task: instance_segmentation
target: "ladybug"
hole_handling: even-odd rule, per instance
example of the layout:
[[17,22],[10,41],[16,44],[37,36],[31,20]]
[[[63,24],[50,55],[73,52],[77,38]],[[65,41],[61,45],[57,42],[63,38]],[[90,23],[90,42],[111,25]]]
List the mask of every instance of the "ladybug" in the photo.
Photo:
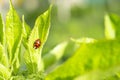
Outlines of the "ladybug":
[[39,39],[35,40],[35,41],[33,45],[33,48],[36,49],[40,47],[41,46],[41,42],[40,39]]

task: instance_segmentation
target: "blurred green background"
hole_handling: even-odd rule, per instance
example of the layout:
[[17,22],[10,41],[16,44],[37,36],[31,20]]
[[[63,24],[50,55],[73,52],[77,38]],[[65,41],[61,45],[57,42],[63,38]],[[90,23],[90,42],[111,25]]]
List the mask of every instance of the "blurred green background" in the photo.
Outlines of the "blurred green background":
[[[120,14],[120,10],[119,6],[120,4],[120,0],[12,0],[16,9],[20,16],[25,15],[25,19],[27,23],[31,26],[31,29],[34,25],[35,19],[41,14],[48,9],[49,5],[52,4],[53,4],[52,14],[51,19],[51,27],[49,36],[44,48],[43,53],[46,53],[52,48],[59,43],[70,39],[71,37],[74,38],[89,37],[97,39],[103,39],[104,37],[104,14],[108,12],[113,13]],[[0,0],[0,14],[1,12],[4,20],[5,20],[5,15],[9,8],[9,0]]]

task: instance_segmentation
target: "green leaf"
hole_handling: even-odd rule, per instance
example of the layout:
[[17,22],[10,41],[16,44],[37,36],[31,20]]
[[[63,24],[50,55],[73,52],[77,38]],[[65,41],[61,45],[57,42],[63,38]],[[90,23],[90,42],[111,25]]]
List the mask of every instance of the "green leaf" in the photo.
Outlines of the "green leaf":
[[112,22],[109,15],[107,13],[105,16],[105,37],[108,39],[115,39],[116,35],[115,37],[115,27]]
[[120,79],[117,75],[118,72],[119,74],[120,70],[120,66],[115,66],[117,67],[113,67],[109,69],[109,68],[103,71],[102,70],[98,70],[90,72],[89,72],[86,74],[76,77],[74,80],[119,80]]
[[5,42],[5,41],[4,37],[5,33],[3,24],[1,14],[0,15],[0,41],[3,46]]
[[28,40],[31,30],[30,26],[26,23],[24,19],[24,15],[23,14],[22,19],[23,31],[23,44],[26,49],[27,49],[27,44]]
[[56,48],[54,48],[44,56],[43,55],[43,59],[44,67],[45,69],[49,67],[55,63],[59,60],[61,59],[64,54],[64,52],[68,43],[69,42],[64,42],[62,43],[61,43],[56,46],[54,47]]
[[[7,59],[7,54],[5,54],[5,50],[4,49],[5,46],[4,46],[5,45],[5,31],[4,31],[4,26],[3,26],[2,18],[0,13],[0,63],[2,63],[4,66],[8,67],[8,59]],[[3,47],[4,46],[4,47]]]
[[[35,23],[35,25],[31,32],[30,36],[29,37],[27,45],[27,49],[24,55],[25,62],[30,73],[33,73],[38,72],[42,70],[41,55],[42,48],[44,44],[45,43],[49,33],[50,24],[50,20],[51,6],[47,11],[38,17]],[[35,50],[33,46],[34,42],[38,39],[40,39],[41,43],[41,44],[40,48],[36,49]]]
[[22,30],[22,25],[18,15],[13,6],[12,5],[11,0],[10,3],[10,9],[8,13],[7,12],[6,21],[6,37],[8,50],[8,54],[10,67],[14,67],[19,68],[19,65],[13,66],[13,64],[16,64],[16,60],[17,60],[19,53],[19,49],[21,48],[19,48],[21,43],[22,37],[22,32],[23,28]]
[[35,52],[35,49],[33,47],[33,43],[36,41],[34,40],[40,39],[42,43],[41,47],[42,45],[43,47],[43,45],[46,41],[49,33],[50,23],[50,17],[51,9],[51,5],[50,8],[44,13],[38,17],[35,23],[35,25],[29,37],[29,39],[28,44],[32,52]]
[[120,39],[120,29],[119,31],[120,25],[120,17],[114,14],[106,14],[105,17],[105,37],[108,39],[116,39],[114,38]]
[[[81,45],[81,47],[77,50],[75,54],[63,64],[56,69],[54,71],[47,75],[46,80],[72,80],[78,76],[79,76],[83,77],[81,76],[90,73],[88,72],[100,71],[100,74],[103,74],[106,72],[109,72],[105,75],[101,75],[100,77],[97,76],[100,76],[95,73],[94,78],[97,78],[95,77],[99,77],[96,80],[99,80],[99,78],[102,77],[106,79],[107,78],[106,75],[111,75],[111,74],[113,72],[108,70],[110,70],[113,69],[114,73],[115,74],[112,74],[113,76],[114,75],[118,72],[120,71],[119,67],[120,61],[120,53],[119,55],[120,51],[119,49],[120,45],[120,41],[118,40],[104,40],[106,41],[101,41],[93,43],[85,44]],[[117,68],[118,65],[118,70]],[[88,80],[90,80],[89,78]],[[117,70],[114,70],[115,69]],[[103,73],[102,72],[103,70]]]
[[23,36],[26,40],[27,43],[27,40],[30,34],[31,30],[30,26],[25,22],[24,17],[25,16],[22,16],[22,20],[23,28]]
[[9,70],[4,66],[1,64],[0,65],[0,80],[8,80],[9,79],[11,74]]
[[0,44],[0,63],[7,67],[8,67],[8,61],[7,54],[5,54],[5,52],[3,51],[5,51],[1,43]]

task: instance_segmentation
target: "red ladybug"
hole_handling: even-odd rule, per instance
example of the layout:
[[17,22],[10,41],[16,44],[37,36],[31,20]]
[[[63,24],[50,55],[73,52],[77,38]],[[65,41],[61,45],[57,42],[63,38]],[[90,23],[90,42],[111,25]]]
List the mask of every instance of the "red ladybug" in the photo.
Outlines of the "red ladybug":
[[41,46],[41,42],[40,39],[39,39],[35,40],[35,41],[33,45],[33,48],[37,49],[38,48]]

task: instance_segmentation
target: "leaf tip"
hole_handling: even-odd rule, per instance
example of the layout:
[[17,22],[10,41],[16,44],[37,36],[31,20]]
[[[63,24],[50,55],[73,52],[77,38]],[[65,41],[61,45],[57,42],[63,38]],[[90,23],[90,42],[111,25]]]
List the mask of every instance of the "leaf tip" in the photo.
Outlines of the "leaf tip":
[[9,0],[10,9],[14,9],[13,8],[12,0]]
[[111,18],[111,15],[108,13],[106,13],[104,17],[104,21],[105,29],[105,37],[108,39],[115,39],[116,35],[115,25]]
[[49,8],[51,10],[53,6],[53,4],[51,4]]

